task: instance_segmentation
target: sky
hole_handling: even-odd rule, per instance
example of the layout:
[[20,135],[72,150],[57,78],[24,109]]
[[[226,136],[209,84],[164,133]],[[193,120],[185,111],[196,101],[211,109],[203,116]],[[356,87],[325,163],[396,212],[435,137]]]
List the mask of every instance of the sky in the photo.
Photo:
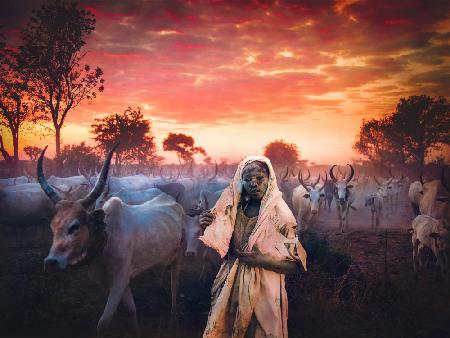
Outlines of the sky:
[[[93,146],[89,129],[95,118],[122,112],[129,106],[140,107],[151,122],[160,155],[165,157],[167,162],[175,161],[175,155],[162,151],[162,141],[169,132],[180,132],[193,136],[197,146],[202,146],[215,161],[225,157],[234,162],[247,155],[262,154],[264,145],[278,139],[297,144],[303,159],[318,163],[346,163],[357,156],[351,148],[363,120],[394,111],[399,98],[422,94],[450,96],[450,2],[438,0],[421,1],[359,0],[257,1],[144,1],[83,0],[79,4],[96,15],[96,29],[87,40],[85,63],[104,69],[105,91],[90,103],[84,103],[69,113],[63,133],[63,144],[72,144],[84,141]],[[41,0],[2,0],[0,6],[0,23],[11,45],[17,44],[20,28],[25,25],[33,8],[39,7]],[[27,131],[22,138],[20,147],[30,144],[41,146],[48,144],[50,154],[55,151],[53,137]]]

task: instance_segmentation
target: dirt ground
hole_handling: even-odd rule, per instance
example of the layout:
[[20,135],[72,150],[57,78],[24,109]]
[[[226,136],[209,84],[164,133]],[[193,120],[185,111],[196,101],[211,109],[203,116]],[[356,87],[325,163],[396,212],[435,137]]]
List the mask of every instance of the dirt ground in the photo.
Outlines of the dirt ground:
[[[334,209],[329,213],[324,209],[314,232],[334,249],[350,257],[353,271],[357,271],[358,277],[354,280],[365,284],[357,306],[341,300],[337,301],[329,297],[336,289],[336,283],[325,292],[315,288],[317,275],[314,268],[303,276],[288,276],[288,291],[290,304],[289,325],[290,337],[427,337],[431,338],[450,337],[450,299],[449,284],[431,272],[416,281],[412,272],[410,235],[406,232],[413,217],[406,200],[402,199],[391,216],[383,218],[380,229],[371,230],[369,210],[360,205],[350,216],[349,227],[344,235],[337,232],[337,216]],[[43,260],[47,254],[51,243],[51,234],[48,229],[37,239],[18,244],[3,238],[0,244],[0,336],[5,337],[43,337],[56,338],[95,337],[95,328],[106,301],[106,294],[95,284],[88,279],[86,268],[46,274],[43,269]],[[170,302],[170,274],[159,271],[149,271],[137,277],[131,284],[137,308],[139,322],[143,337],[201,337],[206,322],[210,304],[210,289],[215,272],[203,280],[198,279],[203,264],[200,259],[187,257],[182,267],[180,289],[178,300],[179,318],[178,326],[169,324]],[[126,315],[120,309],[114,319],[109,336],[113,338],[128,337],[130,332]],[[354,285],[349,285],[351,291]]]

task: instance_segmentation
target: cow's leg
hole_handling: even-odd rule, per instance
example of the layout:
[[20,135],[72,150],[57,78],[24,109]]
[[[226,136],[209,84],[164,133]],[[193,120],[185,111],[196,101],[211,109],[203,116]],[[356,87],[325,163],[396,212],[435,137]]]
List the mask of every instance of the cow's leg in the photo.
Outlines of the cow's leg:
[[[128,286],[129,280],[128,276],[122,271],[117,271],[119,272],[115,275],[116,279],[112,281],[112,285],[110,286],[108,298],[104,311],[98,323],[97,327],[97,331],[98,337],[104,337],[112,319],[115,312],[122,298],[124,291]],[[120,275],[123,274],[123,276]]]
[[350,209],[348,205],[344,208],[343,213],[344,217],[343,224],[344,222],[344,227],[342,232],[347,231],[348,227],[349,210]]
[[139,326],[137,320],[135,303],[133,297],[131,290],[129,286],[127,286],[124,291],[122,297],[121,302],[124,308],[127,313],[131,318],[131,320],[132,328],[136,337],[140,337],[140,331]]

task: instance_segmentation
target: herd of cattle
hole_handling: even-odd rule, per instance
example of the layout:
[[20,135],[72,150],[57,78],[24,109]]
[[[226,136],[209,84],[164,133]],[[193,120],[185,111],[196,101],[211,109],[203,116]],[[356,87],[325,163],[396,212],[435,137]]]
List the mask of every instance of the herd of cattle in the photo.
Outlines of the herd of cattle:
[[[169,267],[171,272],[172,302],[172,315],[176,314],[176,297],[180,264],[184,256],[201,256],[207,264],[220,265],[219,256],[205,247],[198,239],[202,231],[198,219],[201,212],[213,207],[223,191],[230,183],[230,177],[219,175],[217,165],[214,174],[201,177],[193,176],[167,179],[162,176],[135,175],[119,177],[108,175],[113,148],[109,153],[99,174],[45,178],[43,171],[43,151],[37,164],[37,182],[30,182],[30,178],[25,176],[0,180],[0,224],[4,234],[9,230],[26,229],[27,224],[50,226],[53,233],[52,245],[43,265],[49,270],[89,265],[89,276],[109,290],[108,301],[98,324],[99,335],[104,334],[120,302],[130,314],[135,333],[139,334],[134,301],[129,285],[130,280],[141,272],[155,266]],[[353,166],[348,164],[348,174],[341,171],[340,167],[333,165],[329,170],[312,178],[308,169],[306,176],[300,169],[296,175],[287,169],[276,178],[284,198],[297,220],[298,232],[308,229],[313,231],[320,217],[330,217],[333,201],[337,211],[339,232],[346,232],[351,213],[367,206],[371,213],[371,228],[379,228],[381,218],[385,219],[396,212],[400,198],[407,195],[412,205],[411,217],[415,216],[410,229],[412,238],[414,271],[418,272],[425,267],[432,253],[436,262],[436,267],[444,273],[448,273],[450,241],[450,214],[448,206],[450,187],[446,181],[444,168],[440,179],[424,182],[421,175],[420,180],[410,183],[408,177],[396,178],[391,174],[383,180],[361,175],[356,178]]]

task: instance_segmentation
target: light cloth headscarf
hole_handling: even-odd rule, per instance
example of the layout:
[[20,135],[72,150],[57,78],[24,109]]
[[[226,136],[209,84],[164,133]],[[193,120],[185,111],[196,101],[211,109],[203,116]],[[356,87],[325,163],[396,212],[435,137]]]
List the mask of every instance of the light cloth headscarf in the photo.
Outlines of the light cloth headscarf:
[[[224,260],[212,289],[212,304],[207,325],[203,337],[214,338],[232,337],[237,338],[243,338],[254,313],[259,324],[259,337],[287,337],[287,297],[284,282],[284,275],[261,268],[251,267],[236,260]],[[239,203],[243,189],[242,174],[246,165],[256,160],[265,163],[269,170],[269,178],[268,187],[262,199],[257,222],[249,237],[247,245],[241,249],[245,252],[251,252],[255,246],[263,254],[278,260],[290,260],[300,262],[306,271],[306,253],[296,236],[296,221],[291,211],[283,199],[276,182],[276,176],[269,159],[263,156],[251,156],[244,159],[239,165],[231,183],[224,191],[212,210],[215,218],[211,224],[205,230],[204,235],[200,237],[201,241],[218,252],[222,258],[227,254],[233,233]],[[229,318],[231,292],[235,283],[239,283],[239,289],[238,310],[235,318]]]

